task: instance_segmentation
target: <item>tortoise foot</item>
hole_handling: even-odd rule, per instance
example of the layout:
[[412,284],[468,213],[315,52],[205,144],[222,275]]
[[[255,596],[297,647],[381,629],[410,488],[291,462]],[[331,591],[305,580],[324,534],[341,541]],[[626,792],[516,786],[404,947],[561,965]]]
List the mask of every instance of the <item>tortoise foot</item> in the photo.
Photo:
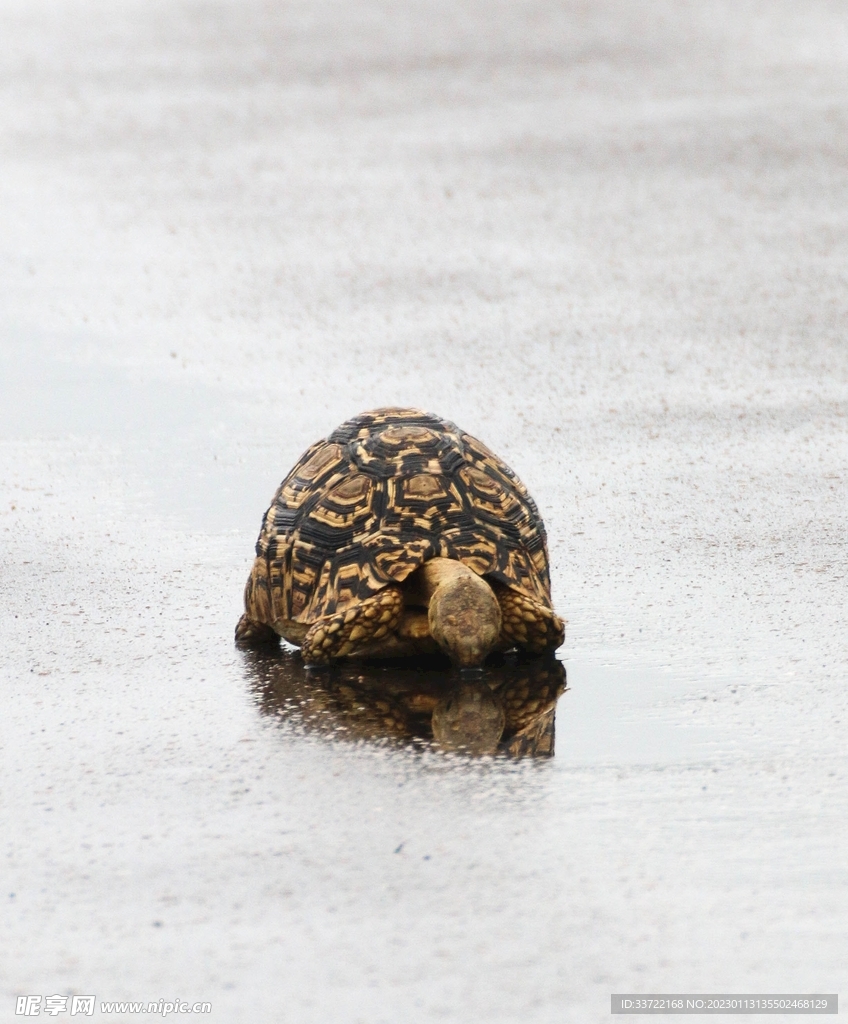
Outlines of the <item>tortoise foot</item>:
[[540,654],[547,650],[554,650],[562,645],[565,635],[565,623],[552,610],[507,587],[497,586],[496,592],[502,615],[502,626],[503,636],[521,648],[532,654]]
[[336,658],[355,654],[364,648],[372,648],[383,640],[392,637],[398,628],[403,611],[403,596],[399,587],[387,587],[371,597],[350,606],[343,611],[320,619],[310,628],[303,641],[301,650],[304,661],[308,664],[324,664]]
[[279,643],[279,635],[268,625],[251,619],[244,613],[238,621],[235,631],[235,641],[237,646],[243,648],[251,648]]

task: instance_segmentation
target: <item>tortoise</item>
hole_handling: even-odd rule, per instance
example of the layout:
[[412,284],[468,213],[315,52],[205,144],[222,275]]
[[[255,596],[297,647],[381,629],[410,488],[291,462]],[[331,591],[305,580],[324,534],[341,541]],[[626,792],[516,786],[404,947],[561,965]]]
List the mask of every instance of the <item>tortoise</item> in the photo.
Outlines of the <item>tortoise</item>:
[[490,652],[517,648],[534,656],[556,648],[564,641],[564,624],[552,608],[546,533],[538,508],[518,476],[482,443],[441,417],[417,409],[383,408],[352,418],[309,448],[280,485],[264,517],[244,595],[245,610],[236,627],[236,643],[245,647],[282,638],[299,647],[305,664],[325,664],[341,657],[389,657],[446,653],[459,668],[480,667]]

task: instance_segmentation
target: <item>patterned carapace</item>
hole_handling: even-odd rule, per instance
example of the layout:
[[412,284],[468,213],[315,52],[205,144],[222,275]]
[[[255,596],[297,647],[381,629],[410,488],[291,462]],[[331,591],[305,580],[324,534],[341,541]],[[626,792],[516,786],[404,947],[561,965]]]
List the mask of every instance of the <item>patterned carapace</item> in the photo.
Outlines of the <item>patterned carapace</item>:
[[263,521],[246,596],[247,607],[256,609],[263,621],[292,620],[306,624],[370,597],[388,585],[400,583],[425,561],[437,556],[460,560],[481,576],[503,584],[550,610],[552,606],[545,530],[536,505],[517,476],[483,444],[440,417],[414,409],[385,408],[355,417],[309,448],[281,484]]

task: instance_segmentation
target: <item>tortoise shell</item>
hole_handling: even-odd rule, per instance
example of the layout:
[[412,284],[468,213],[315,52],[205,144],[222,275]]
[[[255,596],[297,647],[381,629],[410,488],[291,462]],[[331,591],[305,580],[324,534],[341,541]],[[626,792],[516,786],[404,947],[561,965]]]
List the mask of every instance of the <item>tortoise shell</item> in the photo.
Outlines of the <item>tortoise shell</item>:
[[506,585],[551,609],[547,536],[536,505],[517,475],[480,442],[450,422],[416,409],[386,408],[360,415],[339,426],[330,436],[311,446],[281,483],[265,516],[256,547],[256,561],[248,584],[247,605],[262,608],[265,621],[290,620],[306,624],[344,609],[351,602],[366,599],[390,584],[400,583],[425,561],[437,556],[459,560],[479,575]]

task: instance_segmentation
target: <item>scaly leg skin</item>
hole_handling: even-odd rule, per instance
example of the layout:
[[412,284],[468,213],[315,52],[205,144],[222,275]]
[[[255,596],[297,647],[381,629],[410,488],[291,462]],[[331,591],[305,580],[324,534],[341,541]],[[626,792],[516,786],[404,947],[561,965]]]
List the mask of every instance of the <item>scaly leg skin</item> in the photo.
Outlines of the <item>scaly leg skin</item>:
[[510,588],[501,585],[494,588],[502,612],[502,636],[532,654],[540,654],[547,650],[554,650],[564,643],[565,629],[564,622],[551,610]]
[[341,612],[320,619],[310,628],[303,641],[301,648],[303,659],[307,664],[325,664],[335,658],[354,654],[366,647],[372,647],[395,632],[402,616],[404,601],[400,588],[391,586],[383,589],[373,596],[351,606]]
[[261,646],[279,643],[279,635],[267,624],[250,619],[247,614],[243,614],[238,621],[235,632],[235,641],[238,646],[244,648]]

